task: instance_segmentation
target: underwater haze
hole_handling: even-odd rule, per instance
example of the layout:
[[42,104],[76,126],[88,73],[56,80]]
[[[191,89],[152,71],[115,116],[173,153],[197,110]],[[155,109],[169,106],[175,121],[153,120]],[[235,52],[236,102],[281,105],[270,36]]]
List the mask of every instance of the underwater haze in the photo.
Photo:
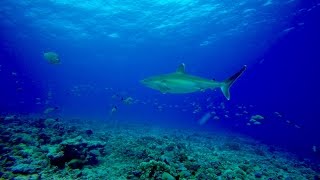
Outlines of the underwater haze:
[[319,79],[320,39],[319,31],[320,0],[284,0],[136,0],[91,0],[29,0],[21,1],[1,0],[0,6],[0,179],[188,179],[313,179],[320,179],[320,141],[319,137],[320,97]]

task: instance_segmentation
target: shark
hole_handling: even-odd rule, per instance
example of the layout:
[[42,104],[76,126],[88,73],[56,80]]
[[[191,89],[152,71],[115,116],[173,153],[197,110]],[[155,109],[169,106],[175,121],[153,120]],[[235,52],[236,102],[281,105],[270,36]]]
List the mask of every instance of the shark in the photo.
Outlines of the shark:
[[157,90],[164,94],[169,93],[177,94],[181,94],[197,92],[203,92],[209,89],[213,90],[217,88],[220,88],[223,94],[227,100],[230,100],[230,88],[233,84],[243,73],[247,68],[246,64],[237,72],[225,80],[223,81],[217,81],[214,79],[209,79],[193,75],[186,73],[185,68],[185,64],[181,63],[176,70],[177,71],[167,74],[163,74],[149,77],[140,81],[144,85],[152,89]]

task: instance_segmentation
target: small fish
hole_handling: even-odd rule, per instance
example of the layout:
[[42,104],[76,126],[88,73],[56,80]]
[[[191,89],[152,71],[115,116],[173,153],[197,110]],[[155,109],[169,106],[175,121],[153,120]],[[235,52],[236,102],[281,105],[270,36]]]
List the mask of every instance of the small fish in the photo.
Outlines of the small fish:
[[251,122],[256,122],[256,120],[251,118],[250,121]]
[[47,52],[43,54],[44,59],[47,60],[48,63],[51,64],[61,64],[61,62],[59,58],[59,55],[57,53],[53,52]]
[[214,116],[213,118],[214,120],[218,120],[221,119],[217,116]]
[[253,123],[253,124],[258,125],[262,124],[260,123],[262,122],[256,121],[254,122]]
[[261,120],[266,119],[261,115],[254,115],[250,117],[252,118],[250,119]]
[[133,98],[132,97],[128,97],[126,98],[121,98],[122,102],[125,104],[133,104]]
[[281,118],[283,116],[278,112],[274,112],[275,115]]
[[317,152],[317,148],[314,144],[312,147],[312,150],[315,154]]
[[113,99],[115,99],[119,97],[119,95],[115,94],[110,97]]
[[24,88],[19,87],[15,90],[20,91],[24,90],[22,89]]
[[200,121],[198,121],[200,125],[206,124],[205,123],[211,118],[212,114],[209,112],[210,113],[206,113],[203,117],[202,115],[201,119],[198,120]]
[[220,104],[220,108],[223,109],[225,109],[225,105],[224,102],[221,102]]
[[264,58],[260,60],[259,63],[260,64],[261,64],[266,60]]
[[296,29],[294,28],[296,27],[290,27],[285,29],[281,32],[285,33],[288,33]]
[[58,107],[50,107],[46,109],[45,109],[43,113],[46,114],[52,113],[53,112],[59,109]]
[[14,115],[9,115],[5,117],[4,120],[13,120],[18,116]]
[[117,111],[118,110],[117,106],[113,106],[111,110],[111,113],[113,113]]

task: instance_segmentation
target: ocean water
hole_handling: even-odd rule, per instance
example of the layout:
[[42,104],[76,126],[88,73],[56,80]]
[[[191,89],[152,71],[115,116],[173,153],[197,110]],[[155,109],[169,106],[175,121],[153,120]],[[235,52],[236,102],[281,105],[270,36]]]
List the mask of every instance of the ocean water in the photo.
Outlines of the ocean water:
[[[238,1],[196,0],[140,0],[136,1],[98,0],[87,1],[83,0],[32,0],[19,1],[1,0],[0,6],[0,179],[287,179],[319,179],[320,165],[319,111],[320,103],[319,88],[320,28],[319,24],[320,10],[320,0],[242,0]],[[231,98],[227,101],[220,89],[223,83],[245,65],[247,69],[230,87]],[[174,80],[161,78],[157,81],[152,81],[154,90],[142,83],[142,79],[175,72]],[[185,72],[176,75],[181,64],[185,64]],[[213,89],[204,84],[214,82],[218,87]],[[191,79],[189,75],[197,76],[206,79]],[[46,57],[47,52],[56,57]],[[184,93],[191,89],[196,92]],[[169,93],[178,91],[183,93]]]

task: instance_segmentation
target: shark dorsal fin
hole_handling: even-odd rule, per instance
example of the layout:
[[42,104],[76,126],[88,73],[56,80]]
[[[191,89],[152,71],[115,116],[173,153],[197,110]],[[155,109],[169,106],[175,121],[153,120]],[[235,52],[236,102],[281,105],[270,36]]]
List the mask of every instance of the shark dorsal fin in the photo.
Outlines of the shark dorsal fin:
[[176,71],[178,73],[185,73],[185,64],[183,63],[181,63],[178,67]]

